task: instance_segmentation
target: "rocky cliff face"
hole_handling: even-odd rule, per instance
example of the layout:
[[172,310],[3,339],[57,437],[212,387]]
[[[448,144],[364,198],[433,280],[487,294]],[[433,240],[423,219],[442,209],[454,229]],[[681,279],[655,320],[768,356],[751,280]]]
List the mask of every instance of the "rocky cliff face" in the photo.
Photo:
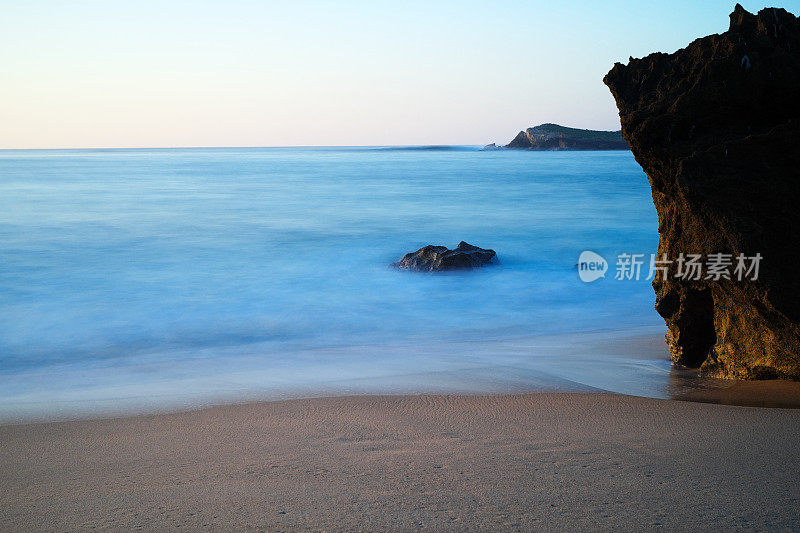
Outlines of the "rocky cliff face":
[[659,256],[675,262],[681,253],[710,254],[718,253],[751,257],[762,254],[758,279],[708,279],[705,274],[699,280],[681,278],[674,262],[666,279],[655,279],[656,308],[668,325],[667,340],[675,363],[703,369],[709,375],[744,379],[785,378],[800,380],[800,225],[800,19],[782,9],[767,8],[754,15],[737,5],[730,17],[730,30],[696,40],[673,54],[656,53],[641,59],[631,59],[628,65],[616,64],[604,79],[619,107],[623,134],[637,160],[648,175],[659,220]]
[[629,150],[628,145],[622,136],[620,131],[599,131],[564,127],[556,124],[546,123],[520,132],[505,148],[537,150]]

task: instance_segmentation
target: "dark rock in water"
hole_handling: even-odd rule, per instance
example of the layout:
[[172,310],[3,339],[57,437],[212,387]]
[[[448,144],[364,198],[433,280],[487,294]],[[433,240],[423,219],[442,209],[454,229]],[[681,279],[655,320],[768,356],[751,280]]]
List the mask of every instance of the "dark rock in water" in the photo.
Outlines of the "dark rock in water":
[[555,124],[546,123],[520,132],[505,148],[536,150],[628,150],[629,148],[620,131],[601,131],[571,128],[566,127]]
[[415,271],[439,271],[476,268],[489,265],[495,260],[496,254],[493,250],[476,247],[462,241],[456,248],[451,250],[443,246],[428,245],[412,253],[408,253],[398,262],[392,265],[398,268]]
[[[721,377],[750,379],[785,378],[800,380],[800,164],[800,19],[782,9],[767,8],[754,15],[736,5],[726,32],[701,38],[672,54],[657,53],[641,59],[630,59],[628,66],[617,63],[604,79],[616,100],[620,113],[623,135],[648,176],[659,221],[658,257],[673,261],[668,278],[655,277],[656,308],[668,325],[667,339],[674,362]],[[757,280],[752,273],[740,282],[732,271],[731,280],[708,278],[705,271],[699,280],[678,278],[675,262],[681,254],[731,254],[735,266],[738,256],[763,256]]]

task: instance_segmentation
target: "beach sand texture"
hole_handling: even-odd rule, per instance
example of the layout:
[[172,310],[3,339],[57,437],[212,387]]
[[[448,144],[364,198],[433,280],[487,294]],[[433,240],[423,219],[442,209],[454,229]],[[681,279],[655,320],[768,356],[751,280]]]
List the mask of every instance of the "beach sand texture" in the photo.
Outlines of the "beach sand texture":
[[505,396],[359,396],[258,403],[171,414],[0,427],[0,531],[103,529],[185,529],[352,530],[466,529],[511,530],[617,529],[719,530],[731,528],[785,530],[800,528],[800,411],[716,405],[601,394],[541,393]]

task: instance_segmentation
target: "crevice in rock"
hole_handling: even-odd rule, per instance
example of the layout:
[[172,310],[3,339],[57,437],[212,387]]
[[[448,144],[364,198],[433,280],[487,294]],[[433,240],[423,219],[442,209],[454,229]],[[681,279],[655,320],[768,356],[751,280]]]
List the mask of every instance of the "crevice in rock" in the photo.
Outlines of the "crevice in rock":
[[679,355],[676,362],[690,368],[699,368],[705,361],[716,342],[716,333],[714,325],[714,300],[710,289],[689,289],[684,292],[678,315],[674,320],[673,324],[680,333],[675,341],[680,350]]

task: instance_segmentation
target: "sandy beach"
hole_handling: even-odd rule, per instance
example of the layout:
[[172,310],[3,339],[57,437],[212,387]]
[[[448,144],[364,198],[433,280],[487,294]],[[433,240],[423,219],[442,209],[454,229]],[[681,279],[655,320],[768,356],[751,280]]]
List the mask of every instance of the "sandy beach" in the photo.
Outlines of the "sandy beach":
[[800,526],[800,449],[800,411],[706,404],[603,394],[541,393],[503,396],[360,396],[257,403],[151,416],[7,426],[0,427],[0,531],[169,529],[366,530],[475,530],[651,530],[795,529]]
[[4,50],[0,139],[0,533],[111,531],[297,531],[800,532],[800,165],[800,0],[770,7],[720,2],[285,2],[213,1],[189,2],[6,2],[0,22],[0,50]]

